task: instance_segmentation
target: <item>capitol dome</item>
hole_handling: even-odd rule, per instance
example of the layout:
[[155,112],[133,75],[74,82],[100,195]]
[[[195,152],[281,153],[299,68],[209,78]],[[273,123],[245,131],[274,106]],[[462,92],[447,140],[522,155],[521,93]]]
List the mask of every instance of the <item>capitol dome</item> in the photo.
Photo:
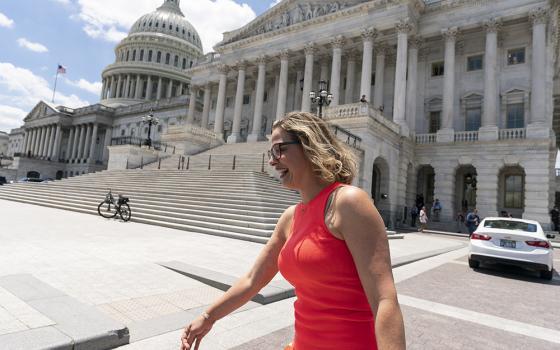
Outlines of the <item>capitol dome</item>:
[[105,68],[102,74],[103,85],[101,97],[101,102],[108,106],[115,107],[185,95],[189,95],[190,85],[190,77],[185,73],[203,53],[201,40],[196,30],[185,17],[180,8],[180,0],[164,0],[163,4],[154,11],[139,18],[131,28],[127,36],[115,48],[116,62]]

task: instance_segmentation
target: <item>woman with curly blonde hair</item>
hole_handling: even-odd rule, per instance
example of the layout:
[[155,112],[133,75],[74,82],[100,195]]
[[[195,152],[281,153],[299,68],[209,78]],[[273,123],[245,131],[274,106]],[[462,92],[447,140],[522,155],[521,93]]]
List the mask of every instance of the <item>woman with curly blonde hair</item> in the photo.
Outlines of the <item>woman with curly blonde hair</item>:
[[361,350],[384,349],[405,349],[404,326],[392,275],[388,243],[383,220],[366,192],[350,185],[357,171],[357,161],[352,151],[332,134],[327,123],[309,113],[291,112],[273,125],[269,163],[278,172],[283,186],[300,191],[302,202],[287,209],[280,218],[272,236],[258,257],[252,269],[201,315],[185,328],[180,349],[198,348],[201,340],[211,329],[215,321],[227,315],[248,301],[279,272],[295,287],[297,298],[295,304],[295,338],[286,349],[303,350],[327,350],[344,349]]

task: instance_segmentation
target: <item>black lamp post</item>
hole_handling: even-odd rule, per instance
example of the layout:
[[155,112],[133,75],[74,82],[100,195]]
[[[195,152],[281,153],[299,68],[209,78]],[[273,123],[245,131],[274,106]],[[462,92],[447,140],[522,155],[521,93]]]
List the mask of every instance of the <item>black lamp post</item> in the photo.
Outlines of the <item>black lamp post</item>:
[[317,94],[315,91],[310,91],[310,95],[311,103],[317,103],[319,108],[319,112],[318,116],[322,119],[322,106],[329,106],[334,96],[328,91],[328,85],[326,81],[322,80],[319,83],[319,90]]
[[142,123],[148,125],[148,133],[147,138],[144,144],[149,147],[151,147],[152,143],[151,136],[151,128],[153,124],[155,126],[159,124],[159,119],[153,116],[153,110],[150,110],[149,114],[146,116],[142,117]]

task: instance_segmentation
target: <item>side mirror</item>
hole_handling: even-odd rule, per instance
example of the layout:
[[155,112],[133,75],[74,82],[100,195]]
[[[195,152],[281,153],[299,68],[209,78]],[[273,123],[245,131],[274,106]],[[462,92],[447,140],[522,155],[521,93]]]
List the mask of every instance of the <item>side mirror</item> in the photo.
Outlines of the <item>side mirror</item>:
[[554,239],[555,237],[555,235],[553,234],[547,234],[546,237],[550,239]]

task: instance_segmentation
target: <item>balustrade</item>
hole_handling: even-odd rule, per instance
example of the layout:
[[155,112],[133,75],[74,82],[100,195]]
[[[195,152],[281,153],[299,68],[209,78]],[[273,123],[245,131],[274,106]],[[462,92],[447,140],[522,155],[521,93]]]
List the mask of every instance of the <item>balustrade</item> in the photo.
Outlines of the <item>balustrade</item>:
[[478,131],[458,131],[460,132],[455,132],[454,137],[455,142],[471,142],[478,141]]
[[434,133],[429,133],[427,134],[416,134],[416,136],[415,140],[417,144],[429,144],[436,143],[436,134]]
[[515,128],[511,129],[503,129],[499,130],[499,139],[501,140],[514,139],[523,139],[526,137],[526,133],[524,128]]

